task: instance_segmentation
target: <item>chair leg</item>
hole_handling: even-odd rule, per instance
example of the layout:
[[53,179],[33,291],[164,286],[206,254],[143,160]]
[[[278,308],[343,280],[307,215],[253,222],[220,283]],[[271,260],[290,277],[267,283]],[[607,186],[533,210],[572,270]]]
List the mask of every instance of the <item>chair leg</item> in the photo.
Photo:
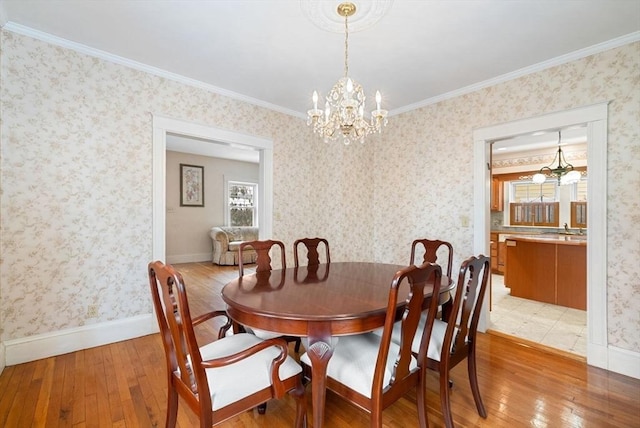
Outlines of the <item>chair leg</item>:
[[444,370],[440,370],[440,389],[441,409],[445,423],[446,428],[452,428],[454,427],[452,415],[451,413],[450,398],[449,375],[448,368]]
[[468,356],[468,374],[471,388],[474,399],[477,409],[479,415],[483,418],[487,418],[487,413],[481,398],[477,377],[477,372],[475,354],[475,347],[472,346]]
[[165,426],[168,428],[175,428],[177,420],[178,404],[178,394],[176,390],[172,387],[170,379],[168,387],[167,413]]
[[299,354],[301,345],[301,340],[299,337],[295,339],[295,347],[294,349],[296,354]]
[[298,386],[289,392],[294,398],[296,402],[296,411],[295,428],[303,428],[307,426],[307,402],[305,392],[305,388],[302,382],[298,382]]
[[429,426],[428,420],[426,391],[427,385],[427,372],[426,368],[421,370],[419,386],[417,388],[417,405],[419,425],[421,427],[428,428]]

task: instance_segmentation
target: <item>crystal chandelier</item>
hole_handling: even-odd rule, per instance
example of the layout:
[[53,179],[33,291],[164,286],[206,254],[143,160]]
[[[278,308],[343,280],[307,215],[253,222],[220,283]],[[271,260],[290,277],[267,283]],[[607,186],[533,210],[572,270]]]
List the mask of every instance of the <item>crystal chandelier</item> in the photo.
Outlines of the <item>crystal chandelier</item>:
[[[580,171],[575,171],[573,166],[565,160],[560,144],[561,140],[561,133],[559,130],[558,150],[552,162],[547,166],[541,168],[538,173],[535,174],[532,179],[533,183],[538,184],[544,183],[548,177],[553,178],[557,178],[559,185],[573,184],[580,180],[581,176]],[[557,158],[558,164],[555,168],[553,166]]]
[[364,115],[365,96],[362,86],[348,76],[348,17],[354,15],[357,6],[349,2],[338,5],[337,13],[345,18],[345,54],[344,75],[332,88],[326,98],[324,111],[318,108],[318,91],[313,91],[313,109],[308,111],[308,125],[313,125],[313,131],[323,137],[325,142],[333,141],[341,138],[346,146],[353,141],[364,142],[364,136],[373,133],[380,133],[383,126],[387,125],[387,111],[381,109],[381,95],[379,91],[376,92],[376,109],[372,111],[370,121],[365,120]]

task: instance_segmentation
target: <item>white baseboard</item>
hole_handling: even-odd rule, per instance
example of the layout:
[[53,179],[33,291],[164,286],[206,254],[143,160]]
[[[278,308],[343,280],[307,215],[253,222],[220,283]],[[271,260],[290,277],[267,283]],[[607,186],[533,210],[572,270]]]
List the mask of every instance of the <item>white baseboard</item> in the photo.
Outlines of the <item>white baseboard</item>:
[[166,262],[169,264],[188,263],[212,261],[212,252],[206,253],[193,254],[173,255],[166,255]]
[[4,342],[6,365],[13,365],[103,345],[130,339],[158,332],[158,326],[154,314],[146,314],[125,319],[95,324],[54,332],[31,336]]
[[614,372],[635,378],[640,380],[640,353],[619,348],[612,346],[606,346],[589,343],[588,346],[587,360],[588,364],[597,367]]
[[638,379],[640,379],[640,355],[639,353],[611,346],[609,346],[609,359],[608,370],[628,376]]
[[0,373],[2,373],[2,372],[6,366],[6,354],[4,342],[0,342]]

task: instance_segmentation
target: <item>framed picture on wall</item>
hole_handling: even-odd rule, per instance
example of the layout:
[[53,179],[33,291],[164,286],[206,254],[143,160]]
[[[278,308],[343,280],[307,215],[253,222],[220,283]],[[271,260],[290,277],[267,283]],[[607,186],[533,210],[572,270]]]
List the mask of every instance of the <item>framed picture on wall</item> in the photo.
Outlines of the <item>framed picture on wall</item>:
[[180,164],[180,206],[204,207],[204,167],[184,164]]

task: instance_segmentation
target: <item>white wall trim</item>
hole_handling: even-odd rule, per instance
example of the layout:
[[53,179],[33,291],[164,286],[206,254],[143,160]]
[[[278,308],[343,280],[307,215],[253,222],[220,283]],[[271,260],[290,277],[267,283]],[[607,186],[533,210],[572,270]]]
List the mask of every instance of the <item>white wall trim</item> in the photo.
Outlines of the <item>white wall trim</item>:
[[152,256],[153,260],[166,261],[166,142],[167,133],[179,134],[206,140],[213,144],[221,144],[231,146],[243,146],[260,152],[258,201],[260,237],[264,239],[271,237],[272,230],[273,160],[273,141],[269,139],[182,120],[167,117],[162,115],[152,114],[153,120],[153,146],[152,150],[153,162],[152,170],[153,182],[152,189],[153,195]]
[[[489,239],[490,227],[489,222],[490,172],[488,166],[491,141],[542,130],[547,130],[587,123],[588,131],[588,140],[587,145],[589,168],[588,212],[589,220],[587,252],[587,328],[588,332],[587,363],[599,367],[612,370],[626,365],[609,359],[618,357],[621,353],[605,352],[608,347],[607,290],[607,225],[606,221],[607,207],[607,133],[608,101],[593,105],[487,127],[474,130],[474,253],[489,254]],[[491,323],[487,297],[484,303],[479,329],[485,331]]]
[[85,45],[59,37],[15,23],[10,21],[5,24],[4,29],[39,40],[84,54],[118,64],[153,75],[168,79],[179,83],[198,88],[240,101],[299,118],[306,119],[306,114],[295,111],[225,89],[158,68],[123,57],[119,56]]
[[[307,118],[306,113],[295,111],[225,89],[125,58],[56,36],[10,21],[3,23],[7,17],[0,13],[0,26],[9,31],[36,39],[131,68],[215,93],[244,102],[303,119]],[[640,30],[626,35],[582,49],[490,79],[480,82],[390,111],[388,115],[393,116],[467,94],[549,68],[560,65],[640,40]]]
[[0,342],[0,375],[6,366],[6,351],[5,347],[4,342]]
[[157,322],[153,314],[145,314],[124,319],[95,324],[11,340],[5,342],[6,352],[6,365],[12,365],[19,364],[58,355],[130,339],[158,332]]
[[167,256],[166,261],[170,264],[186,263],[205,262],[212,262],[212,252],[207,252],[209,253],[204,253],[184,254]]
[[602,52],[635,42],[640,40],[640,30],[614,39],[585,48],[545,61],[508,73],[443,94],[412,104],[389,111],[389,116],[393,116],[447,100],[459,97],[492,86],[509,81],[553,67],[581,59]]
[[607,359],[609,363],[607,369],[611,371],[635,378],[640,380],[640,353],[633,352],[612,346],[609,346]]

